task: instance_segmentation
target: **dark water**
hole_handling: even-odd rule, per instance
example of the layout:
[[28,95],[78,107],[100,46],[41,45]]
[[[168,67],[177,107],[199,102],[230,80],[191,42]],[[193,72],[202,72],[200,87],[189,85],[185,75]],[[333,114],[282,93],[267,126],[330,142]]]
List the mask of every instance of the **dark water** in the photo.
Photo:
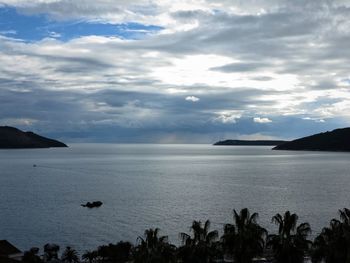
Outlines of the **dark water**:
[[[67,149],[0,150],[0,239],[8,239],[23,250],[35,246],[41,246],[48,242],[55,242],[62,246],[71,245],[81,251],[94,248],[99,245],[124,240],[133,242],[148,227],[159,227],[164,235],[169,235],[172,242],[178,243],[178,232],[187,232],[192,220],[211,220],[213,228],[221,230],[223,225],[232,221],[232,210],[247,207],[260,214],[260,224],[273,231],[277,228],[269,222],[276,212],[283,212],[288,209],[299,214],[301,220],[310,221],[315,235],[332,217],[336,217],[339,208],[350,207],[350,153],[327,153],[271,151],[269,147],[216,147],[208,145],[115,145],[93,144],[74,144]],[[79,205],[85,201],[101,200],[105,203],[101,208],[90,210]]]

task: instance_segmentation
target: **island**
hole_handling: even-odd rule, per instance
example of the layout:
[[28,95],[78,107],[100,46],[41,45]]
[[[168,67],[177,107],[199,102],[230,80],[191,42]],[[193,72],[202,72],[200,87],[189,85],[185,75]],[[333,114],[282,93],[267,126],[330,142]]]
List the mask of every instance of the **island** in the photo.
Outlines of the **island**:
[[59,141],[52,139],[47,138],[34,133],[29,131],[28,132],[24,132],[16,128],[8,126],[0,126],[0,149],[12,149],[35,148],[40,148],[63,147],[68,147],[67,145]]
[[216,146],[274,146],[286,143],[286,141],[278,140],[223,140],[225,141],[220,141],[213,144]]
[[338,129],[305,137],[281,144],[273,148],[273,150],[278,150],[311,151],[333,151],[346,152],[350,151],[350,128],[341,128],[343,129]]

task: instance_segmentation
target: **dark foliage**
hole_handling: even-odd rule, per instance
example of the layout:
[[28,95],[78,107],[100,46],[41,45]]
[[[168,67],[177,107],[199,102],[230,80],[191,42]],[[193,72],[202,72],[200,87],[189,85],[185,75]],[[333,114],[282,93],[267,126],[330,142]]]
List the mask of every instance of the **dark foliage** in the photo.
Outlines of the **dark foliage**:
[[[205,263],[222,262],[225,257],[237,263],[265,262],[258,258],[269,257],[269,262],[284,263],[303,263],[306,257],[311,257],[313,263],[350,263],[350,210],[346,208],[339,211],[339,219],[332,219],[329,226],[324,228],[312,243],[308,238],[311,232],[310,224],[306,223],[298,224],[298,216],[287,211],[283,215],[277,214],[271,219],[278,227],[277,233],[268,235],[267,231],[257,223],[258,213],[250,213],[248,209],[244,208],[239,213],[233,209],[233,223],[224,225],[224,232],[220,239],[216,230],[210,231],[210,221],[193,221],[189,233],[179,233],[182,244],[179,248],[169,242],[167,236],[160,236],[158,228],[145,230],[143,237],[138,237],[135,248],[131,243],[121,241],[115,244],[104,245],[93,251],[86,251],[81,257],[82,261],[89,263],[182,263]],[[39,248],[33,248],[24,253],[22,262],[29,263],[59,262],[75,263],[80,262],[78,252],[69,246],[64,250],[59,261],[58,253],[61,248],[55,244],[45,244],[43,256],[39,254]]]
[[47,244],[45,245],[44,246],[44,258],[47,262],[48,261],[55,259],[58,259],[58,253],[60,249],[60,247],[56,244]]
[[282,263],[300,263],[304,262],[304,258],[309,250],[311,243],[307,238],[311,231],[310,225],[307,223],[303,223],[297,226],[298,216],[287,211],[283,216],[281,214],[277,214],[272,218],[272,222],[278,225],[278,234],[270,235],[268,238],[268,245],[273,249],[275,262]]
[[210,231],[210,221],[208,220],[203,224],[199,221],[193,221],[190,231],[192,232],[192,236],[189,234],[184,233],[180,233],[180,237],[183,245],[179,248],[178,255],[179,259],[183,262],[194,262],[192,263],[201,262],[212,262],[218,257],[219,253],[220,247],[217,241],[218,237],[218,231]]
[[82,256],[83,261],[90,263],[92,263],[96,261],[98,257],[98,252],[96,251],[86,251]]
[[35,248],[32,248],[28,251],[24,252],[23,258],[22,261],[26,263],[39,263],[43,262],[39,255],[39,248],[33,247]]
[[75,263],[79,262],[79,257],[77,251],[68,246],[67,246],[64,252],[63,252],[61,260],[64,262],[71,263]]
[[312,256],[312,261],[315,263],[323,262],[330,263],[346,263],[350,262],[350,210],[346,208],[342,209],[344,210],[339,210],[340,220],[336,219],[332,219],[329,227],[325,227],[322,231],[321,234],[316,237],[313,245]]
[[154,229],[150,229],[146,230],[143,237],[138,237],[138,244],[135,248],[133,256],[134,256],[134,263],[159,263],[176,262],[175,251],[176,251],[176,247],[168,242],[167,236],[159,236],[159,229],[158,228]]
[[257,212],[250,215],[249,210],[246,208],[241,210],[239,214],[234,209],[233,214],[233,224],[226,224],[224,227],[224,234],[221,239],[226,253],[232,255],[236,263],[250,263],[254,257],[260,256],[263,254],[267,232],[265,229],[258,225],[257,220],[258,216]]

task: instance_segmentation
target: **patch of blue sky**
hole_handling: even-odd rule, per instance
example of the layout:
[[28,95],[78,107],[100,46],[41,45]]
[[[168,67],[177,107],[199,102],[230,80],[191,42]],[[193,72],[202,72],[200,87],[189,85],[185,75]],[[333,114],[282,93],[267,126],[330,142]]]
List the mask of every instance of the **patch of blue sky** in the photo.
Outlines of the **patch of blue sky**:
[[0,10],[0,35],[19,39],[30,42],[40,41],[41,40],[49,37],[58,39],[62,41],[67,41],[78,37],[94,35],[99,36],[117,37],[124,39],[141,39],[150,34],[154,34],[163,29],[162,27],[154,25],[145,25],[133,22],[120,24],[113,24],[95,21],[85,21],[81,20],[77,21],[56,21],[49,19],[45,14],[35,15],[29,15],[18,13],[15,8],[3,7]]

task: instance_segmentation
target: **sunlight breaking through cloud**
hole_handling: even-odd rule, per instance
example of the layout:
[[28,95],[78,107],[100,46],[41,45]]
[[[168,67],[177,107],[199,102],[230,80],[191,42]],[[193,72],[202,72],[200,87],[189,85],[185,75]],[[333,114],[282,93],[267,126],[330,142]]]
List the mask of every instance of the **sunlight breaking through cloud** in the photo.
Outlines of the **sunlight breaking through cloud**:
[[[292,4],[288,1],[276,1],[272,0],[235,2],[222,0],[208,1],[124,1],[83,1],[75,2],[63,0],[48,1],[0,0],[0,14],[5,20],[0,23],[0,100],[2,107],[0,120],[36,120],[29,125],[36,130],[58,131],[64,137],[70,138],[70,134],[78,129],[86,131],[85,136],[100,133],[103,141],[119,139],[154,141],[154,137],[145,134],[158,134],[164,138],[172,138],[175,132],[183,135],[175,137],[185,141],[200,134],[207,139],[222,133],[243,136],[257,134],[274,138],[287,138],[305,135],[306,126],[311,133],[348,125],[350,120],[349,43],[350,33],[347,29],[350,4],[346,1],[297,1]],[[113,136],[102,131],[115,130]],[[19,121],[19,126],[28,124]]]

